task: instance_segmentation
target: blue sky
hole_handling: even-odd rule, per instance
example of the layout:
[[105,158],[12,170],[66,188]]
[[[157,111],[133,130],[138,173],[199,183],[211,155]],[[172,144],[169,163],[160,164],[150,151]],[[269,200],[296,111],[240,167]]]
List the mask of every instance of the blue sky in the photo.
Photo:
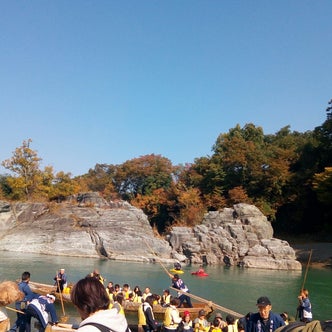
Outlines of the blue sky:
[[211,148],[219,135],[240,124],[252,123],[263,128],[265,134],[272,134],[288,124],[295,131],[304,132],[322,124],[326,118],[325,109],[332,96],[332,41],[331,24],[332,0],[228,1],[216,0],[114,1],[110,0],[32,1],[2,0],[0,4],[0,108],[1,115],[0,146],[0,161],[11,157],[14,150],[28,138],[32,139],[32,147],[43,160],[42,167],[52,165],[55,171],[63,171],[78,175],[86,173],[98,163],[119,164],[136,157],[153,153],[169,158],[174,165],[193,162],[195,158],[211,155]]

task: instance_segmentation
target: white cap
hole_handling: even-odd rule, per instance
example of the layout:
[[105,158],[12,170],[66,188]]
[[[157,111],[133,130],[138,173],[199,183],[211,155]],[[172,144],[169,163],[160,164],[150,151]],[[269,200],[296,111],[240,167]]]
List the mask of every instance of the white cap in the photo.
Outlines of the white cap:
[[47,294],[46,296],[51,299],[53,299],[54,302],[55,300],[56,299],[54,295],[50,294]]

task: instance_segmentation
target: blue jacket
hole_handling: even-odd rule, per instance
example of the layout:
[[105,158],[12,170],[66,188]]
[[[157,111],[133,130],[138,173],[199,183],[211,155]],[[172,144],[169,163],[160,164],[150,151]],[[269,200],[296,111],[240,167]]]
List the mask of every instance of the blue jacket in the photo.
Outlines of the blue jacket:
[[[15,308],[18,310],[22,310],[26,306],[26,302],[30,302],[33,299],[37,297],[38,297],[38,295],[32,292],[28,283],[29,282],[21,281],[22,282],[18,283],[19,290],[24,293],[24,297],[22,301],[19,301],[15,302]],[[23,304],[23,308],[22,306]]]
[[286,324],[279,314],[276,314],[272,312],[270,312],[269,317],[265,325],[259,313],[255,313],[251,315],[249,320],[246,326],[246,328],[245,332],[272,332],[276,330],[278,328]]

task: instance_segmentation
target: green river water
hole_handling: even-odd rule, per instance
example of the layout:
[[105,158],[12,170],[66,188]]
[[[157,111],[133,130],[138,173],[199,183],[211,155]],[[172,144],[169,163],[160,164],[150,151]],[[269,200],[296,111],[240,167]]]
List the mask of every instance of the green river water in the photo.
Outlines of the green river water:
[[[182,278],[188,286],[191,293],[237,312],[245,314],[250,311],[256,311],[256,299],[263,295],[269,297],[273,307],[272,311],[280,313],[286,311],[292,316],[296,315],[297,296],[303,282],[305,271],[281,271],[250,269],[234,267],[229,268],[223,267],[206,267],[205,269],[209,276],[204,278],[195,277],[190,273],[197,270],[198,266],[184,266]],[[91,272],[94,268],[98,268],[107,281],[112,281],[121,285],[127,283],[133,288],[138,284],[142,290],[149,285],[153,293],[162,294],[162,290],[170,286],[170,280],[160,264],[124,262],[86,258],[41,255],[6,252],[0,252],[0,281],[19,279],[23,271],[30,271],[32,281],[52,284],[56,270],[62,267],[66,269],[69,283],[74,283]],[[313,309],[314,319],[325,320],[332,318],[332,269],[319,269],[309,268],[307,273],[305,287],[309,289]],[[75,310],[71,305],[65,304],[66,315],[70,317],[70,322],[78,322],[79,320]],[[61,316],[61,307],[58,303],[57,308],[59,316]],[[10,318],[15,319],[15,313],[9,312]],[[129,319],[134,323],[136,316]]]

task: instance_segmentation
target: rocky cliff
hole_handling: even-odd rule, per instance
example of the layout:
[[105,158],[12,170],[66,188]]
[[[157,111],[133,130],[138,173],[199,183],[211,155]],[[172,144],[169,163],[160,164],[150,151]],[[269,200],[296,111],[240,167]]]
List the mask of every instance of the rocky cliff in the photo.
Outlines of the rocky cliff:
[[244,204],[236,204],[233,209],[225,209],[219,212],[211,212],[207,214],[201,224],[193,228],[181,227],[175,227],[165,240],[155,235],[145,214],[140,210],[123,201],[109,203],[94,193],[90,193],[73,198],[65,203],[57,204],[29,203],[11,203],[0,201],[0,250],[19,252],[28,252],[55,255],[62,255],[92,257],[103,257],[109,259],[152,262],[157,259],[169,264],[176,261],[196,263],[237,265],[246,267],[284,269],[301,269],[301,264],[296,260],[294,251],[287,242],[273,238],[273,231],[270,224],[258,209],[253,206]]
[[301,270],[301,265],[296,259],[295,251],[290,246],[287,241],[273,238],[273,230],[271,225],[263,214],[255,206],[246,204],[237,204],[232,208],[226,208],[221,211],[210,212],[205,215],[201,224],[193,228],[181,227],[174,227],[168,238],[173,249],[189,258],[192,263],[196,263],[236,265],[243,267],[249,267],[271,269]]

